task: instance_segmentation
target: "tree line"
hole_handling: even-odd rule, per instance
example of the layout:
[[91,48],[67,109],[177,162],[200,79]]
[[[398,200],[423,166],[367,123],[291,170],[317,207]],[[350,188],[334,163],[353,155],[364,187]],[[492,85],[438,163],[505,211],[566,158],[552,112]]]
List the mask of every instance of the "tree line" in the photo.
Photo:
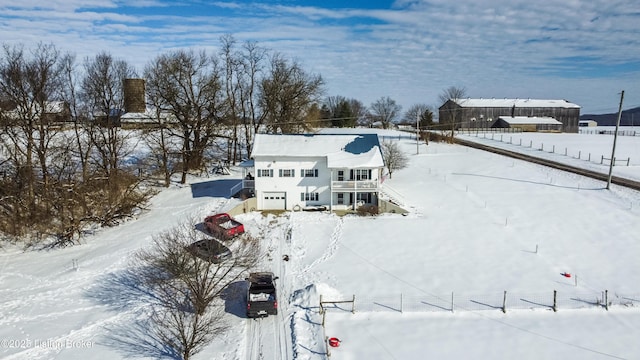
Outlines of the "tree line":
[[[401,107],[388,97],[383,97],[367,107],[357,100],[338,96],[324,96],[324,81],[321,75],[309,73],[296,61],[251,42],[239,43],[230,34],[220,38],[221,46],[215,54],[183,48],[155,56],[139,73],[131,64],[107,52],[79,60],[71,53],[61,51],[52,44],[39,44],[31,50],[20,45],[3,44],[0,59],[0,231],[11,239],[23,238],[35,243],[44,238],[54,238],[59,245],[77,242],[89,224],[112,225],[140,209],[154,192],[139,185],[152,178],[169,187],[173,175],[180,174],[180,183],[186,183],[188,174],[205,169],[216,161],[234,163],[249,155],[256,132],[299,133],[318,127],[389,126],[400,117]],[[153,126],[132,131],[119,126],[125,108],[124,79],[144,78],[147,114]],[[433,123],[433,113],[428,105],[415,105],[405,112],[403,120],[413,125],[419,117],[421,127]],[[148,148],[148,155],[141,159],[134,158],[134,150],[142,144]]]

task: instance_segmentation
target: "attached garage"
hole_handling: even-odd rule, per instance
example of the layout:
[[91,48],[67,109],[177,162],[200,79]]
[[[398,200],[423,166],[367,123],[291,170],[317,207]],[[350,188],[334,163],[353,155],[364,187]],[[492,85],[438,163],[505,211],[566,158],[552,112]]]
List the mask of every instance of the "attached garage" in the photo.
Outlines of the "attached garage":
[[264,192],[262,198],[262,209],[275,210],[286,210],[286,192]]

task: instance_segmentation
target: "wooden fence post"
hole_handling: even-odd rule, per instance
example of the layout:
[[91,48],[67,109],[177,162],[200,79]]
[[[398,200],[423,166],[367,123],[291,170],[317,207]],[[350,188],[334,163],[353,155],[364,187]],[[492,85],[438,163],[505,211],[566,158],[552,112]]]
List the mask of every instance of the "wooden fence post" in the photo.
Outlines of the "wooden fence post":
[[353,294],[352,303],[352,314],[355,314],[355,294]]
[[321,324],[324,329],[325,326],[325,322],[326,312],[323,312],[322,315],[322,324]]
[[451,312],[454,313],[454,292],[452,292],[451,297]]
[[325,345],[327,356],[327,357],[331,357],[331,354],[329,344],[328,338],[329,337],[325,336]]
[[553,306],[552,308],[554,312],[557,312],[557,292],[558,291],[554,290],[553,297]]
[[505,289],[503,299],[503,305],[502,309],[503,313],[506,313],[506,300],[507,292]]

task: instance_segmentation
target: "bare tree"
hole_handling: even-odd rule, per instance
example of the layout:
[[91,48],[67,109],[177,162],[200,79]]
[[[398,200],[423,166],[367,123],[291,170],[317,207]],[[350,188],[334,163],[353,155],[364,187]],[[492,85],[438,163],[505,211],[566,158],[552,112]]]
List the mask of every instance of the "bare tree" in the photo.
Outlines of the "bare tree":
[[33,51],[27,53],[21,45],[14,46],[4,45],[0,61],[0,97],[3,101],[2,114],[4,127],[2,149],[7,159],[3,160],[11,170],[10,181],[5,182],[4,209],[8,214],[10,232],[19,235],[23,230],[48,231],[52,214],[54,200],[52,187],[58,185],[52,183],[54,177],[52,163],[55,159],[55,146],[61,133],[58,127],[49,126],[57,121],[63,120],[66,108],[62,100],[63,63],[61,53],[52,45],[39,44]]
[[104,226],[111,226],[120,219],[129,216],[134,209],[138,207],[148,199],[151,193],[139,191],[138,186],[141,180],[134,172],[132,168],[125,168],[124,159],[132,152],[137,140],[137,133],[123,131],[120,126],[120,118],[124,111],[124,80],[136,76],[134,69],[123,60],[119,60],[107,53],[101,53],[92,58],[87,58],[84,63],[85,73],[81,83],[80,97],[91,115],[93,122],[84,129],[92,144],[89,160],[90,174],[85,184],[87,191],[84,198],[91,213],[86,217]]
[[84,65],[86,74],[82,81],[81,96],[96,121],[90,130],[89,135],[97,156],[93,157],[94,164],[111,185],[120,180],[118,172],[120,170],[122,158],[126,155],[126,136],[120,127],[120,117],[124,110],[124,79],[135,76],[135,71],[123,60],[119,60],[107,53],[101,53],[92,58],[86,58]]
[[180,50],[159,56],[146,67],[144,72],[147,83],[147,93],[157,99],[161,108],[166,109],[177,121],[179,128],[170,135],[180,138],[181,144],[182,170],[181,183],[186,183],[186,177],[191,169],[201,169],[204,165],[204,152],[212,144],[213,140],[225,135],[220,133],[225,104],[219,66],[215,59],[207,55],[204,51],[197,53],[192,51]]
[[[242,239],[237,239],[234,243],[232,258],[219,262],[211,262],[191,251],[193,243],[202,239],[204,235],[193,226],[193,219],[182,223],[170,230],[154,236],[153,247],[139,252],[137,256],[142,283],[154,293],[151,319],[155,325],[151,330],[164,345],[173,349],[185,359],[189,359],[207,345],[214,336],[220,335],[226,330],[227,326],[222,319],[224,304],[220,302],[220,297],[229,285],[242,279],[247,270],[255,266],[257,259],[257,242],[247,235]],[[211,238],[206,241],[217,241]]]
[[356,119],[356,125],[360,125],[364,122],[365,122],[368,115],[368,110],[366,106],[360,101],[356,99],[349,99],[350,108],[353,115]]
[[223,71],[224,99],[226,103],[224,107],[225,112],[224,117],[226,125],[230,126],[230,136],[227,148],[227,159],[234,163],[238,160],[239,140],[239,134],[240,126],[243,122],[242,115],[242,100],[241,93],[243,85],[242,82],[242,72],[243,66],[241,56],[235,50],[235,39],[230,35],[221,36],[222,47],[220,51],[220,55],[223,61]]
[[246,153],[251,154],[253,141],[253,137],[258,131],[265,119],[266,113],[259,110],[259,86],[260,82],[258,78],[263,69],[263,63],[266,57],[266,50],[260,47],[254,42],[246,42],[243,47],[242,56],[242,71],[240,74],[240,81],[242,85],[240,89],[241,106],[244,130]]
[[93,116],[92,109],[94,104],[90,101],[82,101],[80,94],[84,95],[81,81],[87,81],[78,77],[75,56],[67,53],[62,59],[64,80],[62,88],[64,102],[69,105],[69,119],[72,125],[72,132],[63,132],[64,139],[61,143],[61,148],[54,164],[58,169],[59,177],[58,182],[64,186],[53,194],[56,198],[53,206],[59,214],[62,232],[56,237],[62,242],[81,237],[86,223],[95,217],[96,207],[91,201],[97,191],[101,193],[103,189],[95,185],[93,178],[104,176],[96,171],[96,165],[92,166],[90,161],[95,157],[95,143],[91,130],[96,129],[91,122]]
[[[48,246],[66,245],[80,238],[85,223],[97,221],[105,225],[120,217],[127,216],[151,195],[137,191],[138,180],[128,174],[117,175],[116,171],[126,142],[113,131],[102,137],[92,137],[95,133],[85,131],[88,109],[111,108],[111,100],[118,96],[111,86],[119,83],[102,80],[114,78],[109,56],[102,55],[86,63],[87,74],[82,83],[83,103],[77,100],[74,57],[69,54],[62,54],[52,45],[41,45],[29,53],[21,46],[4,46],[4,52],[0,56],[0,92],[3,133],[0,143],[0,160],[8,171],[2,179],[2,198],[0,230],[19,237],[29,246],[46,240]],[[75,137],[60,129],[73,121]]]
[[341,102],[345,102],[348,100],[343,96],[337,95],[335,96],[328,96],[324,99],[323,104],[324,105],[325,105],[328,110],[332,115],[336,113]]
[[163,181],[164,187],[169,187],[171,182],[171,177],[174,173],[176,159],[173,155],[180,152],[180,145],[175,138],[171,136],[171,118],[168,113],[163,107],[163,101],[156,92],[149,92],[146,97],[151,109],[155,126],[143,133],[147,145],[150,147],[152,163],[156,164]]
[[[52,102],[60,97],[57,91],[60,85],[61,75],[60,55],[53,45],[40,44],[31,54],[27,54],[21,46],[10,47],[5,44],[3,61],[0,71],[0,95],[7,101],[12,103],[11,126],[7,127],[7,134],[11,139],[14,146],[11,152],[15,152],[14,159],[23,158],[24,162],[15,166],[18,168],[23,168],[26,182],[28,201],[34,207],[36,181],[42,184],[45,193],[49,184],[48,155],[52,142],[58,131],[47,125],[52,118],[47,115],[52,113]],[[37,166],[40,170],[38,175],[33,171]]]
[[429,140],[429,131],[433,124],[433,117],[434,115],[431,106],[424,104],[414,104],[406,111],[403,118],[402,123],[413,127],[417,127],[417,131],[420,137],[426,141],[427,145]]
[[384,162],[389,172],[389,178],[391,178],[393,173],[397,170],[405,168],[408,164],[408,159],[399,147],[397,142],[384,142],[381,144],[382,150],[381,148]]
[[323,104],[325,111],[322,118],[330,119],[332,127],[355,127],[362,113],[363,107],[359,101],[354,99],[348,99],[342,96],[332,96],[325,98]]
[[422,129],[431,126],[433,123],[433,112],[431,106],[424,104],[413,104],[405,113],[403,119],[403,123],[411,125],[416,127],[416,121],[418,122],[418,126]]
[[80,101],[78,93],[79,84],[76,75],[76,65],[75,56],[68,54],[63,59],[63,69],[64,75],[63,96],[64,100],[69,106],[69,113],[73,128],[74,137],[72,142],[75,146],[71,147],[70,150],[81,166],[81,179],[85,182],[89,180],[89,160],[93,144],[90,140],[88,129],[90,116],[90,110],[87,104]]
[[383,128],[385,129],[389,128],[394,119],[398,116],[401,110],[401,106],[395,103],[395,101],[388,97],[382,97],[370,105],[372,115],[375,120],[381,122]]
[[439,99],[442,104],[441,109],[440,123],[445,124],[449,124],[451,129],[450,138],[453,139],[454,134],[456,127],[461,121],[461,114],[457,110],[457,101],[467,96],[465,87],[459,87],[451,86],[443,91],[439,96]]
[[270,132],[276,132],[286,133],[299,132],[310,127],[305,121],[308,117],[309,108],[317,101],[322,92],[323,81],[321,75],[308,75],[296,61],[287,61],[281,54],[277,54],[272,57],[268,76],[262,80],[260,90],[260,105],[265,115],[265,125]]

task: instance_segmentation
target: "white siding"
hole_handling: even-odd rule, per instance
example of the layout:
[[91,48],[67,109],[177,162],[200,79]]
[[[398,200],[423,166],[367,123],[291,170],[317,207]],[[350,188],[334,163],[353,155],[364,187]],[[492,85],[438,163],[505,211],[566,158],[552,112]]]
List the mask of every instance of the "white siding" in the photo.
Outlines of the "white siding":
[[[261,157],[255,160],[255,169],[256,173],[255,182],[256,196],[258,199],[258,208],[265,209],[264,198],[264,193],[269,192],[284,192],[286,195],[286,210],[293,210],[296,206],[303,207],[311,205],[329,204],[330,200],[330,188],[329,188],[331,173],[327,166],[326,158],[320,157],[295,158],[291,157],[286,158],[280,157]],[[301,194],[318,193],[319,197],[317,201],[309,201],[301,200]],[[304,170],[311,170],[317,169],[318,177],[308,177],[302,176]],[[260,176],[262,170],[268,170],[274,176],[270,177]],[[292,174],[293,176],[284,177],[286,173]]]

